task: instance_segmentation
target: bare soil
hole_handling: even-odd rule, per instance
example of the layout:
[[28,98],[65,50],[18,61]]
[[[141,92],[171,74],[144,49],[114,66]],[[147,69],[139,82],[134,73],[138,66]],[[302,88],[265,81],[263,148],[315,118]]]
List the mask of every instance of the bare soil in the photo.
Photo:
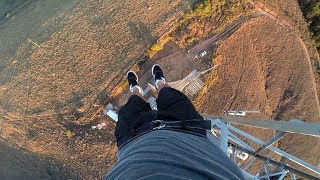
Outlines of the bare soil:
[[1,163],[0,170],[0,179],[4,180],[17,179],[79,179],[80,177],[74,170],[67,167],[63,162],[59,162],[50,158],[40,156],[34,153],[28,151],[24,151],[18,150],[4,142],[0,141],[0,159]]
[[[63,162],[65,166],[73,168],[84,179],[99,179],[109,171],[116,160],[116,146],[113,134],[115,124],[110,120],[96,113],[102,108],[94,105],[101,105],[108,99],[107,95],[122,79],[128,69],[142,58],[148,47],[180,18],[182,13],[190,9],[195,0],[186,0],[184,1],[168,1],[164,2],[154,1],[122,1],[116,3],[112,1],[75,1],[60,10],[50,18],[41,10],[41,6],[46,7],[52,5],[53,1],[44,1],[20,15],[13,17],[2,26],[0,39],[1,49],[0,111],[1,115],[0,120],[1,124],[0,137],[20,149],[25,149],[31,152]],[[91,127],[105,121],[107,125],[105,129],[97,130],[92,130]],[[32,26],[26,26],[24,22],[29,22]],[[37,22],[32,21],[34,15]]]

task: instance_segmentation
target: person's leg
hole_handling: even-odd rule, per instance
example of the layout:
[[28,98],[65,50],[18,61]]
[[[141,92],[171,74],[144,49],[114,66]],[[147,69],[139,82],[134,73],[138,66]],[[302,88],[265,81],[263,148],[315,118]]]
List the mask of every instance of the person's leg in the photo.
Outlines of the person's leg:
[[[156,65],[157,66],[153,68],[153,74],[155,78],[156,82],[156,86],[159,92],[158,98],[156,102],[157,102],[158,114],[158,119],[162,119],[168,121],[173,120],[171,121],[182,120],[203,119],[203,117],[198,113],[193,105],[189,99],[181,92],[177,90],[170,87],[166,82],[164,78],[163,72],[160,66]],[[197,129],[195,132],[203,134],[205,134],[204,130],[197,131]]]
[[138,78],[136,74],[128,72],[129,87],[132,94],[129,99],[127,103],[123,106],[121,108],[118,115],[118,121],[115,130],[115,134],[118,148],[124,143],[131,138],[135,136],[135,129],[145,123],[154,120],[156,116],[156,113],[152,111],[151,107],[150,107],[149,103],[145,102],[142,94],[143,92],[141,88],[138,83]]
[[169,118],[175,120],[186,120],[199,119],[203,119],[201,115],[196,110],[191,101],[181,92],[168,86],[164,86],[164,87],[160,89],[157,101],[157,106],[160,116],[161,114],[163,118]]

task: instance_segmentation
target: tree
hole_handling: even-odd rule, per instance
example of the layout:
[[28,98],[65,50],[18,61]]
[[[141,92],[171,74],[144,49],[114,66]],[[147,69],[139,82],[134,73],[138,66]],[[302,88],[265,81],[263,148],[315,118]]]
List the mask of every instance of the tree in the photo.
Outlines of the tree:
[[320,2],[317,2],[309,4],[309,9],[308,7],[309,11],[307,13],[307,15],[306,15],[308,19],[311,19],[316,18],[320,16]]
[[299,3],[303,12],[304,16],[305,16],[307,21],[309,21],[310,25],[309,26],[310,30],[312,33],[315,40],[318,51],[320,50],[320,1],[318,0],[300,0]]

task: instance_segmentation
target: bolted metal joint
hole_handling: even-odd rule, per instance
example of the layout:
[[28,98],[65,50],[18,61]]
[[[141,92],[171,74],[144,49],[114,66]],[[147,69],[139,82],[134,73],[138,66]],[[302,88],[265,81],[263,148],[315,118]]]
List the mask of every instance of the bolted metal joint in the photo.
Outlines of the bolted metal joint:
[[157,129],[161,129],[166,126],[166,122],[162,120],[154,120],[156,121],[151,121],[157,126],[153,128],[154,130]]

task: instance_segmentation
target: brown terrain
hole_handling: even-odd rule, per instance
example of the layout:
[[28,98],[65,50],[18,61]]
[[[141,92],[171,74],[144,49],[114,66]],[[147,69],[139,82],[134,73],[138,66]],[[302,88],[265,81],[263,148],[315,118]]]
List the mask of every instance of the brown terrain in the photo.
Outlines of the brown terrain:
[[[206,84],[197,97],[191,97],[199,111],[214,115],[221,115],[224,110],[261,110],[260,114],[249,116],[250,118],[283,120],[298,119],[309,122],[320,122],[320,113],[318,83],[319,76],[316,71],[315,61],[319,60],[316,50],[309,42],[306,25],[296,0],[286,0],[280,3],[273,3],[263,0],[248,2],[252,8],[247,14],[236,18],[219,32],[201,38],[192,46],[184,47],[180,44],[170,41],[151,59],[144,58],[147,48],[161,36],[167,33],[190,8],[195,1],[181,1],[164,2],[154,1],[124,1],[116,3],[109,1],[77,1],[43,24],[39,33],[28,37],[32,38],[32,42],[25,39],[17,45],[15,54],[3,54],[1,69],[0,90],[0,124],[0,138],[15,148],[29,153],[31,158],[38,159],[33,154],[40,155],[42,159],[51,158],[41,163],[49,165],[54,161],[59,168],[51,168],[51,172],[56,175],[58,169],[64,172],[66,178],[99,179],[110,170],[116,159],[116,146],[113,134],[115,123],[102,115],[103,103],[111,101],[120,107],[130,95],[122,83],[126,71],[142,60],[146,61],[140,68],[140,84],[146,84],[151,78],[149,71],[152,63],[159,63],[164,67],[168,81],[172,82],[181,79],[195,69],[204,70],[219,63],[217,68],[205,77]],[[316,166],[320,166],[320,139],[305,136],[288,134],[276,146]],[[245,127],[241,128],[265,141],[273,135],[273,131]],[[210,55],[200,59],[193,58],[205,49]],[[99,130],[90,129],[101,122],[106,123],[106,128]],[[10,25],[6,25],[1,31],[10,33]],[[20,20],[14,18],[11,23]],[[0,41],[6,41],[2,36]],[[116,93],[119,87],[123,89]]]
[[[269,13],[261,17],[255,18],[244,23],[240,29],[227,39],[220,42],[217,51],[220,61],[220,65],[212,75],[216,78],[208,83],[201,94],[196,101],[199,110],[206,113],[220,115],[226,110],[260,110],[261,114],[252,116],[250,118],[265,119],[287,120],[294,119],[300,119],[307,122],[319,122],[319,110],[318,87],[316,81],[318,76],[315,72],[314,61],[310,57],[307,47],[301,38],[298,28],[294,29],[286,19],[280,19],[280,15],[275,14],[269,10],[262,4],[256,4],[258,12]],[[318,138],[300,135],[289,134],[277,143],[279,148],[294,155],[314,165],[319,166],[320,158],[319,154],[320,142]],[[242,127],[243,130],[264,140],[266,140],[272,136],[273,132],[261,129],[246,127]],[[297,10],[297,2],[291,2],[291,6],[285,10],[287,11]],[[302,17],[301,12],[292,17],[297,19],[295,16]],[[314,54],[314,48],[310,51]]]
[[[35,24],[29,29],[23,27],[32,21],[32,17],[39,18],[40,23],[55,2],[49,1],[44,1],[29,9],[21,15],[18,14],[2,25],[1,32],[1,63],[0,105],[1,139],[20,149],[25,149],[36,154],[63,162],[63,166],[75,169],[75,173],[85,179],[91,179],[100,178],[108,172],[116,160],[116,146],[113,135],[114,123],[105,117],[93,117],[98,108],[95,104],[101,105],[106,99],[106,93],[110,92],[121,80],[129,68],[143,57],[149,45],[156,41],[157,37],[162,35],[184,12],[189,10],[194,2],[193,0],[160,2],[156,1],[123,1],[119,2],[109,1],[75,1],[41,24]],[[102,121],[106,123],[107,127],[101,130],[92,130],[91,126],[95,125]],[[19,38],[20,34],[30,30],[31,33]],[[48,8],[46,12],[41,12],[41,8]]]
[[[295,118],[310,122],[319,122],[319,116],[318,106],[313,89],[313,82],[305,80],[310,78],[309,67],[306,56],[301,45],[294,36],[288,33],[267,17],[261,17],[246,22],[233,36],[219,43],[218,53],[221,58],[220,66],[216,70],[216,79],[213,83],[208,85],[207,92],[196,100],[201,103],[198,108],[204,113],[221,115],[224,110],[254,110],[259,109],[261,113],[252,117],[259,119],[266,119],[289,120]],[[304,136],[287,135],[279,143],[278,147],[313,164],[319,163],[320,157],[317,157],[320,146],[320,139]],[[266,140],[274,134],[269,131],[249,128],[243,128],[249,133]],[[309,149],[307,156],[305,153],[306,147],[314,147]]]

